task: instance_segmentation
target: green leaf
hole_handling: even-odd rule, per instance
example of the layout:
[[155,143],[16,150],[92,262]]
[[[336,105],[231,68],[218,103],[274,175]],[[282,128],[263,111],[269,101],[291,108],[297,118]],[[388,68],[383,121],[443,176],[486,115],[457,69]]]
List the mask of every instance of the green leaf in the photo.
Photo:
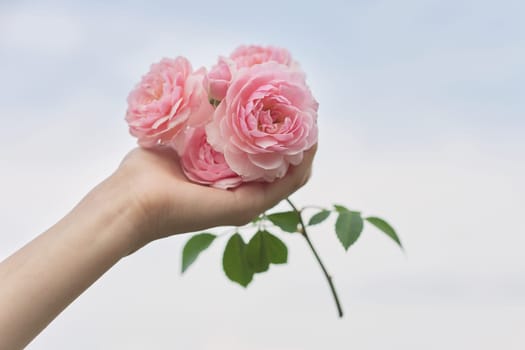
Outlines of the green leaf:
[[300,220],[298,213],[294,211],[288,211],[286,212],[281,212],[268,215],[267,218],[274,224],[280,228],[284,231],[292,233],[298,232],[298,227]]
[[185,245],[183,249],[182,260],[182,273],[184,273],[191,264],[196,260],[200,253],[210,246],[216,237],[215,235],[208,233],[201,233],[195,235],[188,240]]
[[392,239],[403,249],[403,247],[399,238],[396,232],[390,224],[389,224],[384,220],[380,218],[376,217],[368,217],[364,220],[366,220],[380,230],[387,235]]
[[336,211],[340,213],[343,212],[347,212],[350,210],[345,207],[341,205],[334,204],[334,207]]
[[285,264],[287,261],[287,257],[288,251],[286,245],[277,237],[266,231],[265,231],[263,236],[266,247],[267,253],[268,258],[270,263],[275,264]]
[[223,256],[223,268],[225,273],[229,279],[240,284],[241,286],[246,287],[251,281],[253,277],[253,272],[247,260],[246,245],[241,236],[236,232],[229,240],[225,248]]
[[277,264],[283,264],[287,262],[287,247],[279,238],[266,231],[258,231],[249,242],[247,248],[247,256],[248,262],[253,270],[257,273],[267,271],[270,263]]
[[346,251],[352,244],[356,242],[360,235],[363,229],[363,220],[359,212],[344,210],[340,211],[340,212],[335,225],[336,233]]
[[264,240],[264,231],[258,231],[250,240],[247,246],[247,260],[253,271],[258,273],[268,270],[270,262],[269,261],[266,250],[266,246]]
[[322,210],[311,217],[308,223],[308,226],[314,225],[318,224],[322,222],[328,218],[330,214],[330,211],[328,210]]

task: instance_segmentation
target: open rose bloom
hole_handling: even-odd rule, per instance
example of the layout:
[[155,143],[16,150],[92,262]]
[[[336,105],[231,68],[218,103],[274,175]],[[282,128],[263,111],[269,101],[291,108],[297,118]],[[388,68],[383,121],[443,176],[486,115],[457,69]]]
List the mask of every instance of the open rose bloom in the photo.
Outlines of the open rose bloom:
[[186,58],[178,57],[174,59],[164,59],[157,63],[152,65],[150,70],[136,87],[128,96],[128,110],[125,118],[129,125],[130,133],[138,138],[139,144],[144,147],[152,147],[156,145],[170,143],[175,136],[188,125],[196,125],[205,123],[213,111],[212,107],[207,102],[207,95],[202,85],[202,80],[206,73],[204,69],[193,72],[190,62]]
[[204,127],[198,128],[188,128],[185,132],[184,137],[174,140],[173,147],[180,153],[180,161],[183,171],[190,180],[202,184],[211,185],[217,188],[229,188],[236,187],[242,183],[242,178],[231,169],[226,162],[223,154],[213,149],[207,140],[207,136]]
[[286,175],[290,165],[297,165],[302,161],[304,152],[312,147],[317,141],[317,115],[318,105],[306,83],[305,76],[287,50],[280,48],[256,46],[240,46],[228,57],[220,57],[218,63],[208,72],[203,68],[193,72],[190,63],[185,58],[165,59],[152,66],[150,71],[130,94],[128,111],[126,116],[131,134],[137,137],[140,145],[146,147],[169,145],[178,153],[182,169],[190,181],[219,188],[234,188],[243,182],[258,181],[271,182]]

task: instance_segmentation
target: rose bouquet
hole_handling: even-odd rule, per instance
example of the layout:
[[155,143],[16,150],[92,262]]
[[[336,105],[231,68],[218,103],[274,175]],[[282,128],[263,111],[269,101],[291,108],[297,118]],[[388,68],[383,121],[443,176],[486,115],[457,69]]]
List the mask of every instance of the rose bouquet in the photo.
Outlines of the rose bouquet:
[[[182,169],[187,178],[193,182],[227,190],[251,181],[270,182],[285,176],[290,166],[301,164],[304,153],[316,144],[318,135],[317,120],[318,105],[307,84],[304,72],[286,49],[273,47],[251,46],[240,46],[227,57],[219,57],[218,61],[208,72],[204,67],[194,71],[187,58],[164,59],[152,65],[149,71],[129,95],[126,117],[131,135],[137,137],[140,146],[148,148],[171,147],[176,151]],[[233,230],[225,248],[223,258],[223,269],[228,278],[245,287],[251,282],[254,274],[267,271],[270,265],[287,263],[287,247],[277,236],[269,232],[273,227],[285,232],[301,234],[306,240],[323,271],[333,294],[340,317],[342,310],[332,280],[308,236],[307,228],[325,221],[332,212],[336,214],[335,232],[346,250],[360,237],[365,220],[388,235],[401,246],[400,240],[392,227],[385,221],[376,217],[363,217],[360,213],[339,205],[328,208],[319,208],[307,223],[303,220],[304,210],[312,207],[299,209],[287,198],[291,211],[261,215],[249,225]],[[185,245],[182,258],[182,272],[186,270],[204,249],[208,248],[217,236],[211,233],[201,233],[193,236]],[[256,232],[247,243],[238,232],[242,229],[252,229]]]

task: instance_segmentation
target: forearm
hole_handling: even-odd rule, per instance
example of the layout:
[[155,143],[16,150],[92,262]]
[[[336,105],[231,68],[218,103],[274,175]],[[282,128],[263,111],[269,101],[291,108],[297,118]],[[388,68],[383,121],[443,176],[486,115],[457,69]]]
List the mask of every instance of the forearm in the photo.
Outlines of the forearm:
[[65,217],[61,221],[0,264],[0,349],[16,349],[24,347],[68,305],[119,260],[136,248],[135,244],[137,231],[134,221],[133,207],[125,195],[126,189],[120,188],[127,182],[114,180],[115,174],[92,191]]
[[184,175],[172,151],[135,149],[123,161],[117,172],[90,192],[70,213],[54,226],[0,264],[0,350],[23,348],[69,304],[119,260],[151,241],[174,234],[193,231],[221,225],[244,225],[260,213],[273,206],[303,185],[307,180],[316,148],[306,152],[303,162],[289,171],[288,175],[270,185],[256,182],[243,185],[230,192],[190,183]]

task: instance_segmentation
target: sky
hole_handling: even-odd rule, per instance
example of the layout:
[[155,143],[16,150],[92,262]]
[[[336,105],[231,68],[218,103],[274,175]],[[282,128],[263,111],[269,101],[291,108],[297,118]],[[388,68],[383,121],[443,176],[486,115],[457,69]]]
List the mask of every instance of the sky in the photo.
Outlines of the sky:
[[221,252],[226,239],[218,240],[182,277],[179,273],[182,247],[189,235],[159,240],[121,261],[78,299],[31,344],[27,349],[252,349],[256,350],[341,349],[466,349],[523,349],[525,342],[522,326],[525,322],[525,226],[523,218],[525,207],[525,4],[520,1],[267,1],[256,4],[237,1],[114,1],[1,1],[0,6],[0,195],[0,217],[4,226],[0,235],[0,258],[5,258],[65,215],[89,190],[115,170],[123,156],[136,145],[124,122],[127,95],[152,63],[164,57],[187,56],[196,67],[211,66],[219,55],[227,55],[239,44],[270,44],[288,48],[308,74],[308,82],[319,103],[319,148],[311,181],[291,198],[300,206],[339,204],[388,219],[397,230],[407,250],[404,254],[388,239],[368,226],[359,241],[345,253],[332,230],[333,220],[312,230],[311,236],[333,277],[347,315],[338,320],[327,284],[301,236],[279,235],[289,246],[289,263],[257,276],[246,290],[228,281],[221,270]]

